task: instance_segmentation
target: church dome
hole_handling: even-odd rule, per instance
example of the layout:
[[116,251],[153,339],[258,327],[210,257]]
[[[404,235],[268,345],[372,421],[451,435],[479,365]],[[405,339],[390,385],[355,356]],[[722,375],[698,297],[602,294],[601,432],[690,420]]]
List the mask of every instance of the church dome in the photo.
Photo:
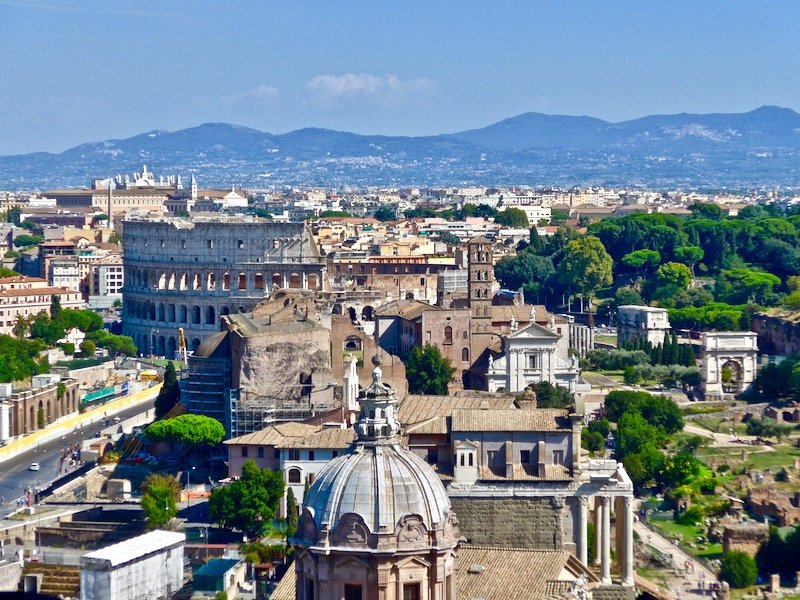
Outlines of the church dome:
[[381,381],[380,361],[376,356],[373,360],[373,384],[360,395],[361,415],[356,425],[357,441],[349,452],[333,460],[320,471],[305,497],[297,537],[313,545],[334,546],[352,545],[385,548],[387,544],[402,546],[408,543],[433,547],[450,544],[457,539],[457,522],[444,486],[430,465],[400,444],[398,422],[396,418],[396,400],[393,390]]
[[360,516],[369,531],[373,533],[393,531],[403,516],[417,515],[428,530],[434,530],[442,527],[451,508],[449,499],[443,485],[431,467],[419,457],[398,445],[377,445],[371,446],[357,445],[354,452],[337,458],[319,473],[309,492],[305,507],[309,508],[319,529],[324,527],[335,528],[345,514],[354,513]]

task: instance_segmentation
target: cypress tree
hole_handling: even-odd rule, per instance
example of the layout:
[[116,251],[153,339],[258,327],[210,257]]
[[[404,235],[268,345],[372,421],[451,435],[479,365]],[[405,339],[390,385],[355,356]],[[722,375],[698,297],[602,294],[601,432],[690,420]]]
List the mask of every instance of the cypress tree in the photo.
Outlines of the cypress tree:
[[664,341],[662,347],[661,360],[659,364],[669,365],[672,353],[672,348],[670,338],[668,333],[665,333],[664,337]]

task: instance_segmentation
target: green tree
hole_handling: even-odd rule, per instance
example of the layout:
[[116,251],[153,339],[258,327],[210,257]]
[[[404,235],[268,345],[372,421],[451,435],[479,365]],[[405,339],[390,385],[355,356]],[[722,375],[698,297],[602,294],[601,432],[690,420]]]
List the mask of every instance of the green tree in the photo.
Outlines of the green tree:
[[594,325],[592,313],[592,298],[596,291],[611,284],[613,280],[612,275],[613,261],[598,238],[593,236],[588,236],[570,241],[567,245],[565,254],[557,269],[559,279],[564,285],[581,293],[588,298],[589,302],[588,322],[590,327]]
[[731,303],[739,303],[754,302],[763,305],[773,294],[774,288],[782,283],[780,278],[772,274],[744,268],[734,268],[721,272],[716,284],[716,295],[720,300]]
[[180,401],[180,391],[175,368],[173,361],[169,361],[166,366],[163,384],[155,402],[155,411],[156,419],[160,419],[169,412]]
[[517,208],[508,208],[505,210],[498,212],[495,218],[495,222],[501,225],[513,228],[517,228],[528,229],[530,226],[526,213],[522,210]]
[[150,529],[160,528],[170,521],[177,513],[177,505],[180,495],[180,485],[175,476],[152,473],[145,478],[142,487],[141,505],[144,512]]
[[686,265],[676,262],[670,262],[660,265],[656,272],[656,284],[660,287],[673,286],[679,290],[685,290],[691,281],[692,276],[690,270]]
[[704,256],[704,252],[702,248],[698,246],[683,246],[675,249],[675,260],[689,267],[689,268],[693,277],[694,274],[694,267]]
[[37,411],[37,428],[40,429],[44,428],[46,425],[45,415],[43,407],[40,404]]
[[232,483],[213,490],[209,499],[208,509],[211,520],[225,529],[238,529],[253,537],[260,534],[267,523],[274,518],[284,491],[284,482],[282,473],[278,471],[274,472],[268,469],[259,469],[253,460],[248,460],[243,464],[241,477]]
[[192,447],[209,446],[214,446],[220,443],[225,437],[225,430],[222,424],[216,419],[202,415],[192,414],[184,414],[173,418],[157,421],[149,425],[145,430],[145,435],[152,440],[166,441]]
[[292,489],[290,486],[287,490],[286,501],[286,538],[288,539],[294,537],[297,531],[298,519],[298,506]]
[[661,261],[661,256],[658,251],[650,250],[637,250],[623,256],[620,263],[637,273],[645,273],[650,271],[656,267]]
[[22,315],[17,315],[14,326],[13,331],[15,337],[20,338],[24,338],[29,330],[30,328],[30,319]]
[[757,566],[754,558],[745,552],[733,550],[725,553],[722,559],[719,576],[722,581],[728,582],[732,588],[744,588],[752,586],[755,583],[757,575]]
[[615,291],[614,302],[617,307],[627,305],[644,305],[646,304],[638,290],[631,287],[622,286]]
[[533,385],[533,389],[536,395],[537,408],[566,408],[574,404],[572,396],[568,389],[561,386],[551,384],[550,382],[543,381]]
[[22,234],[15,237],[13,241],[14,246],[19,248],[32,246],[37,245],[44,241],[44,238],[39,236],[24,234]]
[[386,207],[379,207],[374,213],[374,218],[382,222],[391,221],[396,219],[396,213],[393,209]]
[[448,385],[456,370],[451,364],[450,360],[443,357],[438,347],[426,343],[423,347],[417,346],[413,347],[406,362],[406,374],[409,386],[409,392],[415,394],[448,395]]
[[93,341],[89,339],[85,339],[80,345],[81,354],[85,357],[89,357],[93,356],[96,350],[96,345]]

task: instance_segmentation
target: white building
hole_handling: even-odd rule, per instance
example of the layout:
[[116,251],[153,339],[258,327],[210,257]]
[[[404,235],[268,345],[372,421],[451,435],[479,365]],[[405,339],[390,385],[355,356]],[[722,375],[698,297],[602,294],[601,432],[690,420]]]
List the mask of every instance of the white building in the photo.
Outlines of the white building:
[[81,278],[77,257],[62,257],[53,259],[49,261],[48,270],[48,282],[50,286],[64,288],[74,291],[79,291]]
[[150,600],[168,599],[182,587],[183,581],[185,534],[156,530],[84,555],[80,558],[80,600],[137,600],[146,598]]
[[575,391],[578,385],[579,375],[578,359],[560,355],[558,346],[562,336],[552,330],[532,322],[523,329],[515,331],[504,337],[500,351],[490,353],[486,377],[488,390],[494,392],[502,390],[508,392],[517,392],[525,390],[528,386],[545,381]]
[[637,339],[646,341],[653,345],[663,344],[665,335],[669,333],[671,327],[666,309],[646,306],[632,305],[622,305],[617,308],[617,322],[618,330],[617,334],[618,346],[622,346]]
[[124,269],[122,256],[118,254],[111,254],[92,266],[89,293],[89,301],[92,306],[106,308],[112,306],[115,301],[122,301],[122,291],[124,283]]

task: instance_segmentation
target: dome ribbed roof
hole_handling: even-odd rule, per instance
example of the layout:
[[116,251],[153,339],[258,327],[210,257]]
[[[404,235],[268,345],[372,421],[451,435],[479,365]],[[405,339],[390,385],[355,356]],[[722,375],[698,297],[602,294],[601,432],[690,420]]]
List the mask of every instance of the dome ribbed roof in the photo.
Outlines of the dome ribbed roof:
[[366,446],[358,444],[352,453],[334,459],[319,473],[306,498],[304,507],[311,509],[317,529],[335,529],[344,514],[353,513],[360,515],[371,533],[393,531],[402,517],[409,515],[419,515],[428,530],[437,530],[442,528],[451,505],[443,485],[434,471],[426,462],[398,444]]
[[437,546],[441,543],[454,543],[456,522],[444,486],[430,465],[400,444],[396,397],[391,387],[383,384],[379,357],[373,357],[373,383],[360,395],[361,413],[356,425],[357,441],[348,453],[333,460],[320,471],[305,497],[299,536],[308,541],[322,540],[323,545],[328,543],[330,534],[334,536],[334,543],[343,544],[357,543],[378,544],[385,548],[389,538],[394,538],[394,544],[412,543]]

